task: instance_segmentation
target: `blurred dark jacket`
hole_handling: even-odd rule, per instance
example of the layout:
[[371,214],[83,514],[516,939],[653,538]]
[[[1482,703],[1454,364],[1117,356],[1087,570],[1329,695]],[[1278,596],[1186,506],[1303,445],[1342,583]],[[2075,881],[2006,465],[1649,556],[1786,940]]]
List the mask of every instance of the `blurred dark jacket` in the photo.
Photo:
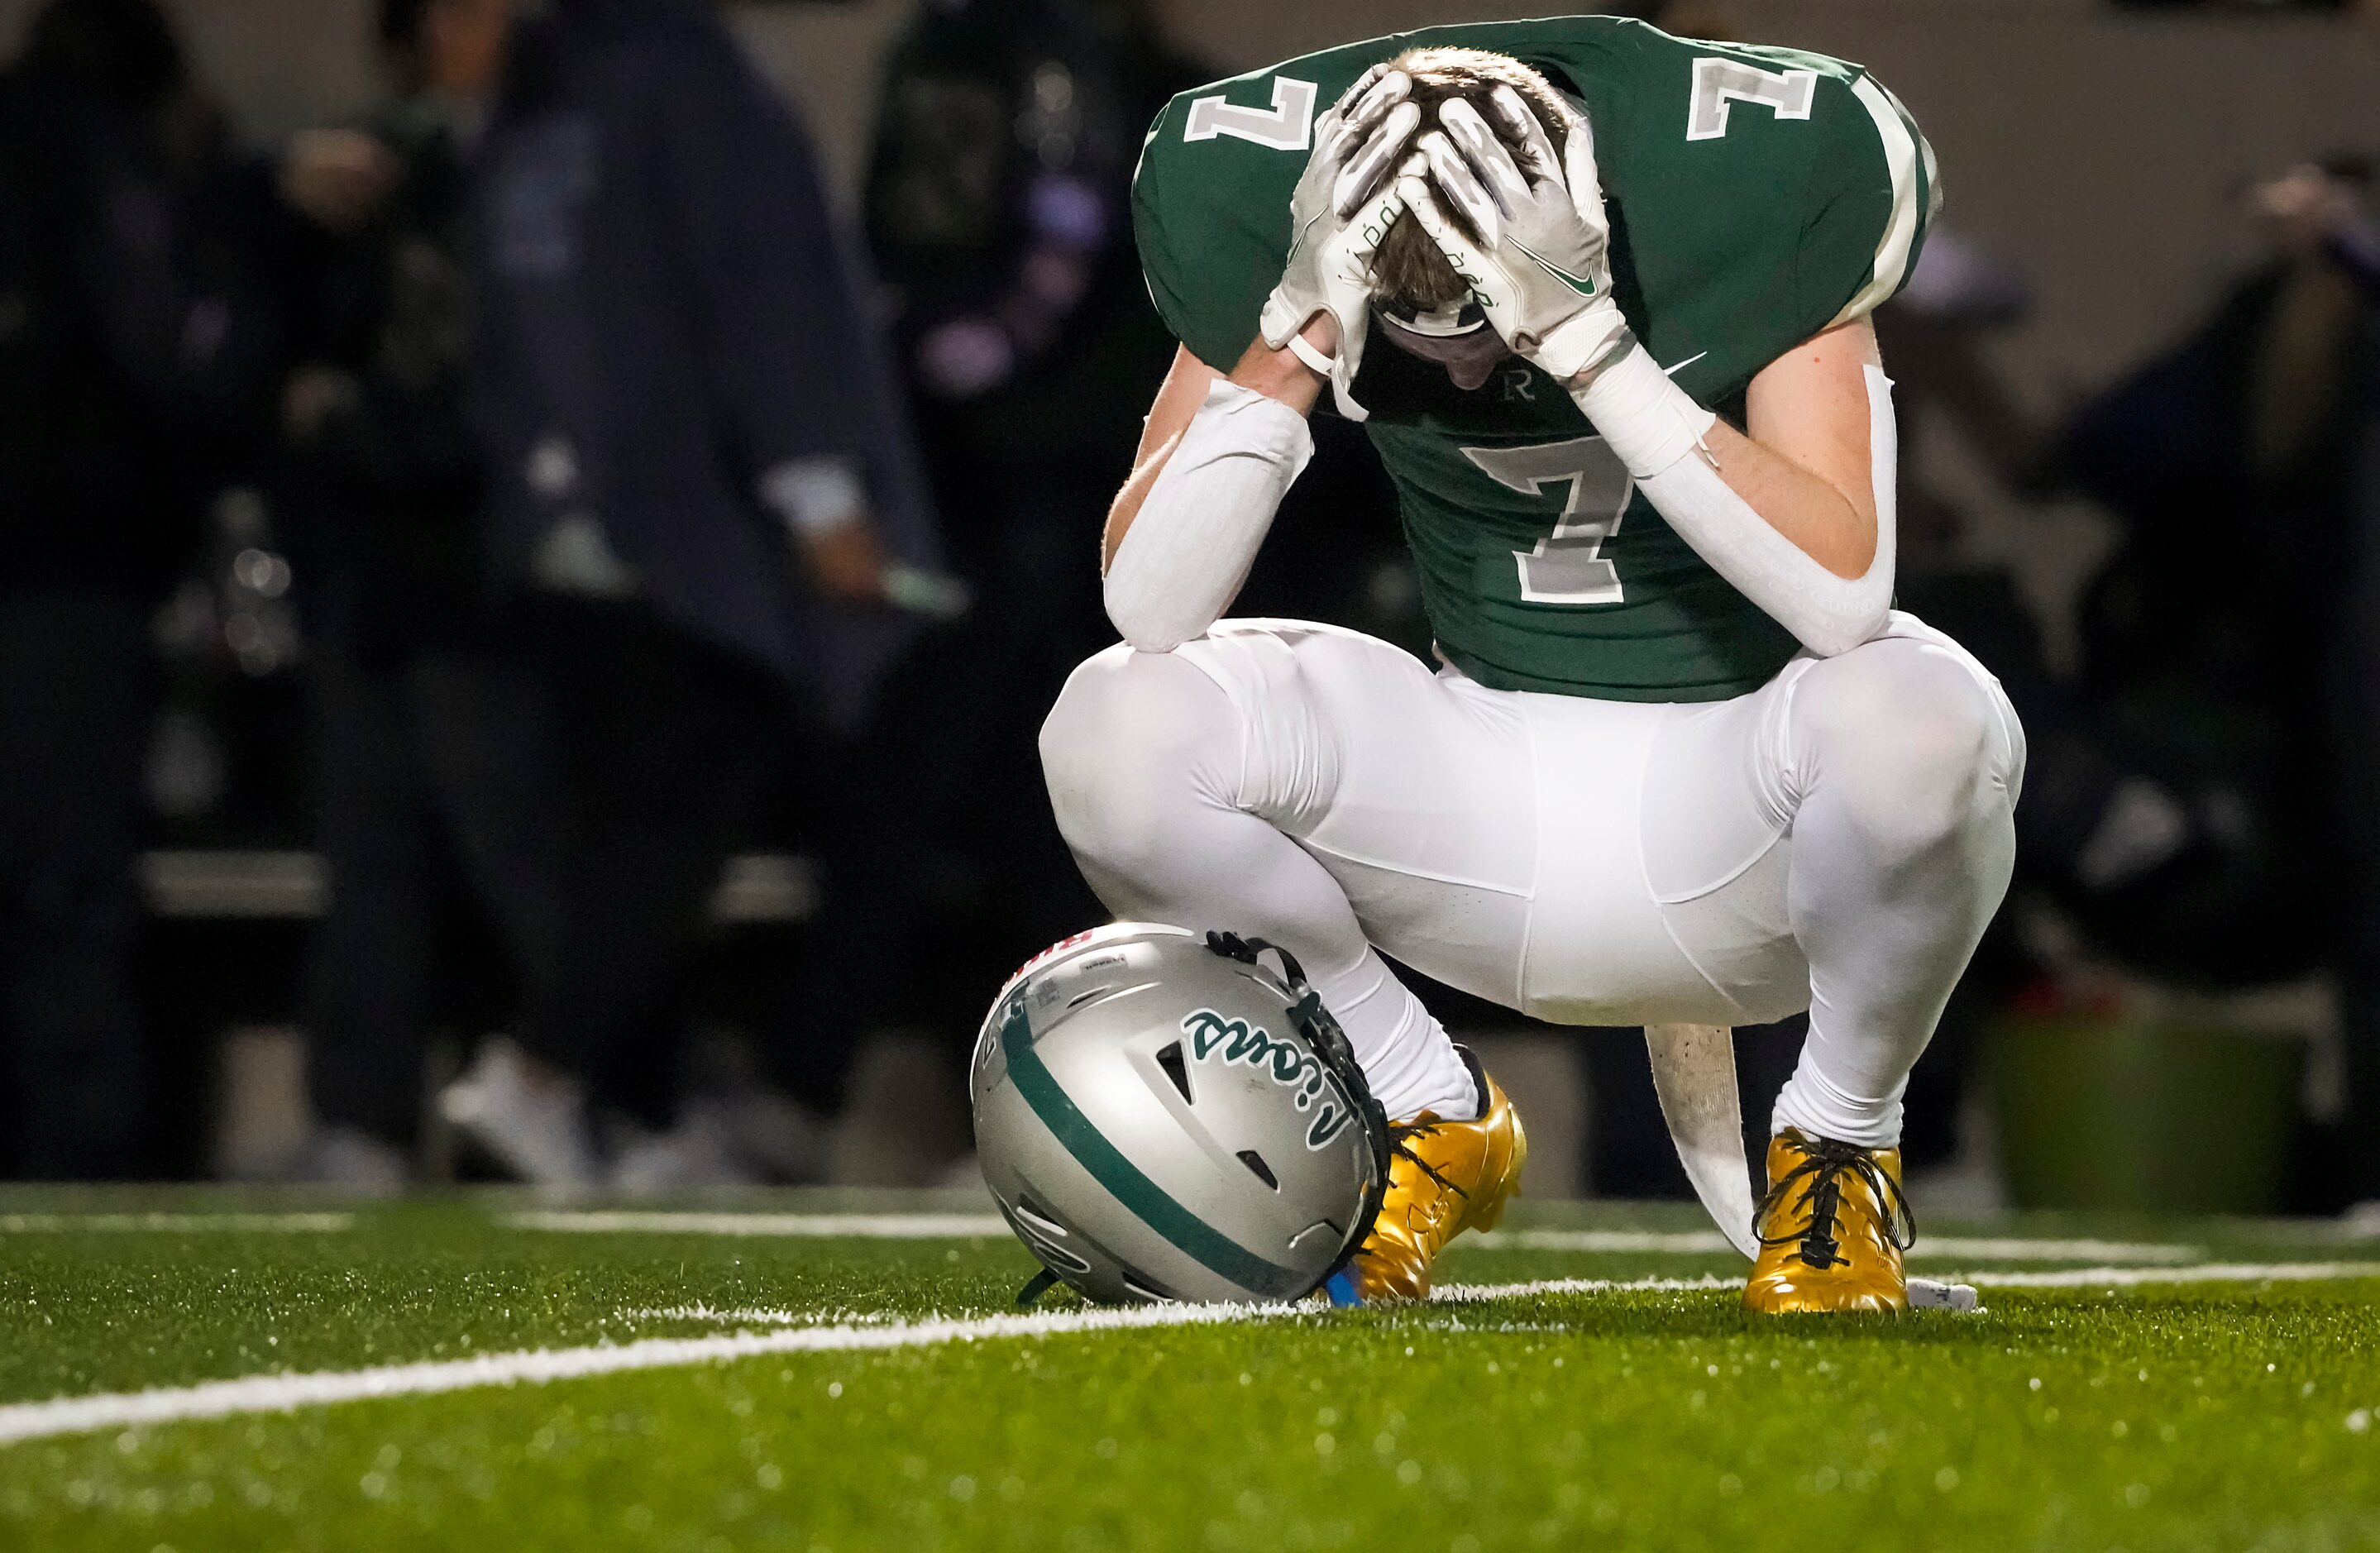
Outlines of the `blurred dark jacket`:
[[188,103],[138,103],[29,66],[0,80],[0,572],[12,579],[110,580],[152,588],[167,579],[194,533],[197,503],[254,452],[276,349],[270,308],[257,306],[252,253],[269,205],[261,178],[218,155],[205,117]]
[[282,495],[298,517],[298,561],[312,573],[311,607],[338,616],[326,625],[370,661],[393,660],[407,643],[449,637],[474,623],[483,605],[480,450],[465,406],[472,334],[467,230],[468,137],[450,114],[427,100],[395,104],[364,126],[394,153],[401,172],[386,205],[365,230],[344,241],[310,231],[304,242],[296,353],[328,396],[306,426],[291,427]]
[[2059,811],[2096,813],[2069,798],[2122,772],[2166,794],[2150,869],[2126,867],[2067,902],[2106,946],[2149,973],[2216,985],[2252,985],[2303,973],[2331,954],[2339,925],[2340,840],[2328,798],[2341,748],[2322,666],[2368,606],[2355,595],[2353,485],[2361,384],[2370,358],[2370,306],[2333,261],[2310,254],[2243,277],[2198,330],[2082,408],[2058,450],[2063,472],[2119,520],[2119,543],[2082,597],[2080,690],[2098,711],[2098,746],[2118,763],[2095,766],[2062,749],[2051,719],[2023,709],[2039,728],[2029,802],[2033,858],[2067,856],[2088,885],[2100,836],[2124,831],[2102,814],[2065,849],[2037,840]]
[[1095,9],[1075,0],[945,0],[926,6],[889,55],[866,193],[868,240],[879,273],[895,288],[903,365],[940,460],[1027,467],[1060,459],[1111,483],[1125,474],[1147,405],[1172,356],[1172,340],[1148,303],[1130,233],[1130,182],[1149,122],[1174,92],[1208,78],[1208,71],[1171,53],[1129,6]]
[[2227,700],[2262,715],[2306,716],[2307,708],[2275,706],[2277,692],[2311,691],[2301,669],[2317,657],[2339,606],[2358,406],[2371,311],[2342,268],[2320,259],[2264,268],[2239,282],[2197,331],[2083,407],[2066,432],[2059,461],[2077,485],[2122,520],[2122,545],[2084,601],[2084,674],[2095,689],[2116,694]]
[[558,540],[619,565],[619,585],[688,633],[769,668],[839,719],[855,719],[909,628],[892,613],[829,606],[808,588],[783,516],[769,507],[773,476],[819,459],[842,460],[861,476],[882,542],[895,559],[929,568],[939,561],[932,522],[866,292],[838,237],[810,143],[787,106],[752,67],[710,6],[689,0],[555,0],[522,23],[477,176],[480,411],[489,447],[492,559],[501,583],[531,587]]

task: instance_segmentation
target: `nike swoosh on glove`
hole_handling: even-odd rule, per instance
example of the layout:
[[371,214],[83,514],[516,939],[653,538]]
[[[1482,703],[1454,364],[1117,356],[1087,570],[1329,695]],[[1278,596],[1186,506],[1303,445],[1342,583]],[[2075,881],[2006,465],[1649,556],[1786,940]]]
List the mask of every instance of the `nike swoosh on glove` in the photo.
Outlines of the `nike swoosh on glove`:
[[1399,169],[1402,199],[1466,283],[1493,327],[1516,353],[1567,382],[1633,345],[1634,339],[1613,295],[1609,255],[1609,234],[1589,125],[1573,114],[1558,152],[1541,122],[1512,87],[1500,85],[1488,99],[1488,111],[1521,147],[1516,156],[1467,99],[1447,100],[1439,108],[1440,127],[1419,138],[1417,161]]
[[[1341,414],[1359,422],[1368,415],[1351,394],[1367,336],[1372,292],[1371,259],[1406,204],[1392,173],[1396,155],[1420,123],[1420,109],[1410,101],[1411,78],[1381,66],[1366,74],[1316,125],[1315,150],[1293,198],[1293,244],[1283,274],[1263,309],[1259,330],[1269,348],[1293,350],[1310,368],[1330,377]],[[1308,322],[1327,311],[1338,324],[1337,358],[1326,358],[1299,337]]]

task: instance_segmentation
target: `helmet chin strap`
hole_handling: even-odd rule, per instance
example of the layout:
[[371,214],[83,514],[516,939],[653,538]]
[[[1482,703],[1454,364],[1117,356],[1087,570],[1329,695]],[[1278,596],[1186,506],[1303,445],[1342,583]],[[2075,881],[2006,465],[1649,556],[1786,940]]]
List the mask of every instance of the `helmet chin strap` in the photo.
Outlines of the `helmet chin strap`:
[[1381,316],[1396,327],[1410,334],[1430,338],[1450,339],[1471,335],[1489,327],[1486,313],[1475,304],[1466,302],[1421,312],[1412,312],[1384,305],[1379,306]]

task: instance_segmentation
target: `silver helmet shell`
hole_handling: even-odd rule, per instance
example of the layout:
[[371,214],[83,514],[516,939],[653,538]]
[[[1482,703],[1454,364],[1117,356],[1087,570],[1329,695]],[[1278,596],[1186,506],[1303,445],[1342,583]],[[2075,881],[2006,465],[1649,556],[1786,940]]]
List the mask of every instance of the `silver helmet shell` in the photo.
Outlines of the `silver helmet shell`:
[[1022,969],[998,998],[980,1035],[970,1075],[978,1148],[985,1179],[1012,1226],[1050,1272],[1097,1303],[1294,1301],[1319,1287],[1352,1254],[1376,1211],[1387,1175],[1388,1132],[1342,1034],[1286,954],[1279,975],[1239,940],[1161,926],[1120,923],[1065,940]]

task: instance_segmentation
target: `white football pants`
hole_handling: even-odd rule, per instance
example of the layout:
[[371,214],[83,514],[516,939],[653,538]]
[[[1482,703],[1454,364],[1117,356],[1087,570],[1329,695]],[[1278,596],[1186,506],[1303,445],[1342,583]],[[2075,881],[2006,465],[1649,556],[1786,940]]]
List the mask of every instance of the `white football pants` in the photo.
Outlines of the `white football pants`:
[[1227,622],[1167,655],[1111,647],[1076,670],[1041,732],[1041,753],[1058,821],[1092,887],[1119,916],[1271,939],[1294,952],[1349,1035],[1376,1095],[1391,1117],[1473,1115],[1474,1089],[1444,1031],[1385,965],[1380,951],[1454,987],[1545,1020],[1574,1025],[1762,1024],[1810,1010],[1809,1037],[1775,1122],[1865,1147],[1897,1144],[1905,1082],[2008,886],[2025,745],[1998,683],[1949,637],[1899,613],[1886,637],[1832,659],[1798,657],[1762,690],[1718,704],[1638,704],[1488,689],[1365,635],[1284,620]]

